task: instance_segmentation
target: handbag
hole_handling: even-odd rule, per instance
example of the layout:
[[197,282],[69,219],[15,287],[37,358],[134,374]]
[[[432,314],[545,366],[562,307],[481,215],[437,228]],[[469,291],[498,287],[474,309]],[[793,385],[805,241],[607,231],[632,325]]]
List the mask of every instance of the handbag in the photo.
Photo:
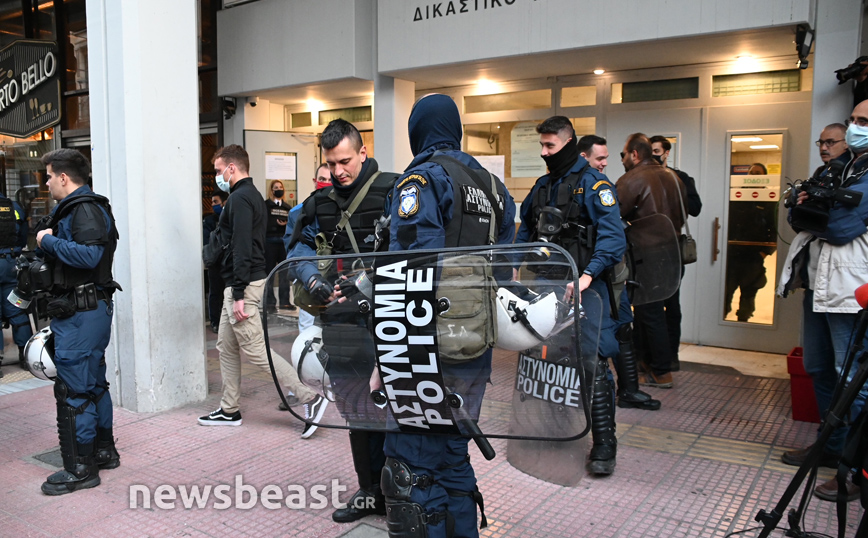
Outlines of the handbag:
[[[696,242],[690,234],[688,222],[684,207],[683,199],[681,193],[680,185],[676,185],[679,198],[679,205],[681,210],[686,233],[681,234],[679,238],[679,242],[682,265],[691,264],[697,262],[698,258]],[[675,180],[681,182],[676,177]]]

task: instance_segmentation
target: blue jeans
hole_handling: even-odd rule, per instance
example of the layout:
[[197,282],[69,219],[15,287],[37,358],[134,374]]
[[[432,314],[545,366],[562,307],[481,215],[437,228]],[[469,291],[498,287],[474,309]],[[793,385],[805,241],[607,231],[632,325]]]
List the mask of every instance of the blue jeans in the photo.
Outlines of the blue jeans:
[[[812,379],[820,416],[824,417],[834,402],[831,401],[835,387],[842,372],[856,324],[857,314],[829,313],[813,312],[813,290],[805,290],[803,305],[803,325],[802,329],[804,353],[803,362],[806,372]],[[837,429],[827,443],[826,451],[836,454],[841,454],[850,428],[846,426]],[[855,420],[868,398],[868,383],[862,388],[847,417],[849,423]],[[850,372],[849,380],[856,371],[855,363]]]

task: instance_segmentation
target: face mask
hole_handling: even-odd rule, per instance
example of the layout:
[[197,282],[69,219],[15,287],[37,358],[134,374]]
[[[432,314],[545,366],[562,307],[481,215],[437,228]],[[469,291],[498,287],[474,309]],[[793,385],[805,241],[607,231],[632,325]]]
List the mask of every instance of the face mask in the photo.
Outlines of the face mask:
[[845,137],[847,143],[850,149],[858,153],[868,149],[868,127],[862,127],[852,122],[847,129]]
[[230,173],[228,179],[226,176],[228,170],[224,170],[224,173],[215,177],[216,183],[219,189],[229,194],[231,186],[230,181],[232,176]]
[[273,191],[273,196],[278,199],[283,197],[284,193],[284,191],[282,190],[277,190]]
[[652,153],[652,157],[657,163],[662,165],[663,163],[663,156],[661,155],[653,155]]
[[212,205],[212,209],[214,213],[214,214],[219,216],[221,213],[223,208],[222,205]]

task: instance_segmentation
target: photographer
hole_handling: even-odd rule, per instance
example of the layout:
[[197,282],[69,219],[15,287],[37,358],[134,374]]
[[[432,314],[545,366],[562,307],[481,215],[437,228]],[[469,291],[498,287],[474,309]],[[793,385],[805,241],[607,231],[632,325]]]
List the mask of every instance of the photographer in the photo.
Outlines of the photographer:
[[[802,329],[805,371],[811,376],[821,417],[825,416],[834,403],[831,399],[844,365],[860,308],[855,298],[855,289],[868,281],[868,197],[863,196],[868,190],[868,101],[857,105],[848,121],[845,139],[854,156],[840,174],[841,183],[835,176],[840,166],[830,155],[829,164],[810,181],[800,186],[796,205],[790,209],[790,220],[795,228],[802,228],[791,245],[778,288],[778,294],[784,297],[792,290],[800,287],[805,288]],[[837,430],[829,440],[822,454],[820,465],[836,468],[848,433],[846,426]],[[802,206],[813,206],[812,212],[827,207],[829,224],[808,230],[811,223],[796,218]],[[815,494],[821,499],[834,501],[837,493],[837,482],[833,479],[815,488]],[[782,462],[791,465],[802,465],[810,448],[783,453]],[[847,418],[853,420],[860,412],[868,395],[868,389],[863,387]],[[820,151],[836,138],[828,135],[830,125],[821,136]],[[857,499],[858,489],[852,483],[848,483],[848,500]],[[851,202],[842,202],[837,195],[847,190],[851,191]],[[824,194],[830,184],[833,194]]]

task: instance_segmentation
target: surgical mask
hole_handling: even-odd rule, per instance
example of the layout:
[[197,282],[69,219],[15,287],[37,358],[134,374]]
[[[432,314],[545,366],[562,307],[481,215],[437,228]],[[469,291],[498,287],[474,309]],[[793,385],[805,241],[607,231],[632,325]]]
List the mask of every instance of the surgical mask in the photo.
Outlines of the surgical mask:
[[277,190],[273,191],[274,198],[282,198],[284,194],[284,191],[282,190]]
[[850,149],[858,153],[868,150],[868,127],[860,126],[852,122],[848,127],[846,132],[845,139]]
[[224,170],[224,173],[215,177],[216,183],[219,189],[229,194],[231,187],[230,182],[232,174],[229,174],[228,180],[226,177],[228,170]]
[[212,205],[212,209],[214,213],[214,214],[219,216],[222,211],[223,208],[222,205],[217,204],[219,205]]

